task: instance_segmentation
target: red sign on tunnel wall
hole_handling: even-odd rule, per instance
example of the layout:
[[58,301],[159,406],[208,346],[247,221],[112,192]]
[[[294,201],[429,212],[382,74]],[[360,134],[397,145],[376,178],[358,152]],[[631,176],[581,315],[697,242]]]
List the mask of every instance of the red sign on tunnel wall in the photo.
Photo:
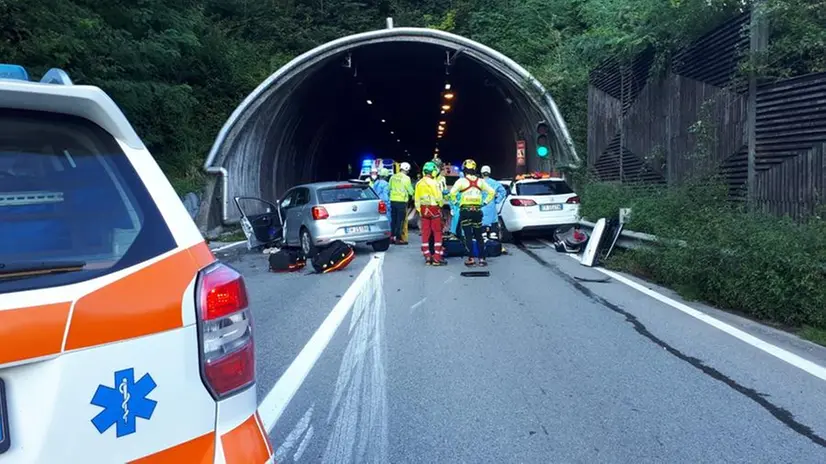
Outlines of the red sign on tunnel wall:
[[525,157],[526,151],[526,145],[524,140],[520,140],[516,142],[516,162],[517,166],[525,166],[526,161]]

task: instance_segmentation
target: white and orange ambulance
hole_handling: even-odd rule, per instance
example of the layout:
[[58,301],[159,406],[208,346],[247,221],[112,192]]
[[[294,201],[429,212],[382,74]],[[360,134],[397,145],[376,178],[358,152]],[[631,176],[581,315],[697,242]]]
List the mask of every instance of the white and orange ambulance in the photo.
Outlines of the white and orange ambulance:
[[238,272],[216,260],[168,181],[116,104],[98,87],[73,85],[64,71],[51,70],[38,82],[31,82],[23,67],[0,64],[0,463],[272,463],[272,448],[257,412],[253,329],[244,280]]

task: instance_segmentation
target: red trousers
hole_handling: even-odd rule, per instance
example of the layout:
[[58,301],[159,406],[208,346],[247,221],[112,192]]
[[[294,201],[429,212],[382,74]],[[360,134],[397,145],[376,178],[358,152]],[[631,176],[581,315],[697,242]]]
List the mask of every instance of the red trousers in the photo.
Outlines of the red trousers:
[[434,253],[432,257],[434,261],[441,261],[443,257],[442,240],[442,224],[441,209],[436,206],[422,206],[420,212],[421,223],[420,227],[422,232],[422,243],[421,250],[425,258],[431,258],[429,242],[432,233],[434,241]]

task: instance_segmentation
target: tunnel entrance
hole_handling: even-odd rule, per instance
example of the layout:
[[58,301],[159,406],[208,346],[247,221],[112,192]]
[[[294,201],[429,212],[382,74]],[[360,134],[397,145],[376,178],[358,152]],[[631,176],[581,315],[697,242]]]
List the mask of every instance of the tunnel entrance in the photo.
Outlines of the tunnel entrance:
[[[577,165],[579,161],[564,122],[549,94],[521,67],[496,51],[462,37],[436,30],[413,28],[396,28],[358,34],[327,43],[296,58],[272,75],[245,99],[222,128],[204,165],[211,174],[198,220],[202,229],[238,222],[239,215],[232,201],[235,196],[252,196],[274,201],[290,187],[307,182],[355,178],[364,158],[388,158],[411,163],[414,173],[437,152],[444,161],[459,164],[468,157],[492,168],[494,178],[512,177],[519,171]],[[542,159],[535,155],[535,127],[542,120],[550,126],[551,157]],[[516,166],[516,140],[527,141],[526,166]],[[449,109],[442,109],[446,87],[453,93]],[[440,138],[438,128],[441,123],[445,128]]]

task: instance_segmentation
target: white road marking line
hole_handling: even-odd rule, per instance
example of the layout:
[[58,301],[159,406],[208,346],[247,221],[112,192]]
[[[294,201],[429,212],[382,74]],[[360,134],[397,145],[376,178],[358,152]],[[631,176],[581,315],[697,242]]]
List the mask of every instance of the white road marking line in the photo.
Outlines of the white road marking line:
[[360,462],[388,462],[388,418],[384,356],[384,321],[386,305],[381,268],[362,289],[353,305],[353,319],[357,313],[361,314],[343,355],[327,421],[332,427],[321,463]]
[[425,297],[410,307],[410,310],[413,311],[419,307],[426,302],[427,298],[428,297]]
[[275,453],[275,458],[276,462],[283,462],[284,459],[299,439],[310,426],[311,428],[310,422],[314,408],[314,403],[305,413]]
[[[590,268],[596,270],[646,295],[672,307],[699,320],[783,361],[804,371],[822,380],[826,380],[826,368],[779,347],[754,336],[694,308],[665,296],[617,273],[600,267]],[[546,240],[539,240],[546,245],[550,245]],[[577,259],[576,255],[570,257]]]
[[239,245],[247,243],[247,240],[244,240],[236,242],[219,247],[211,250],[213,253],[223,251],[228,249],[233,248]]
[[259,407],[259,413],[267,432],[271,432],[276,423],[318,359],[334,335],[341,323],[352,307],[362,288],[382,265],[384,258],[383,254],[371,255],[369,261],[353,283],[344,294],[301,351],[273,387],[265,396]]
[[310,439],[313,437],[314,431],[313,427],[311,424],[304,438],[300,444],[298,449],[293,457],[294,462],[299,461],[306,449],[309,444]]

